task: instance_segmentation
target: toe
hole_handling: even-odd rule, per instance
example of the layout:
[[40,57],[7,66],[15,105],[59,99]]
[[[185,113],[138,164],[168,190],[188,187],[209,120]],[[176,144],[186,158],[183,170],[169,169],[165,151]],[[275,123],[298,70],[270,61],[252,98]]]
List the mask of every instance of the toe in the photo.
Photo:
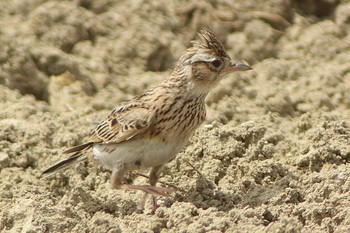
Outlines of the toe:
[[158,195],[168,197],[170,197],[170,194],[176,191],[175,189],[169,188],[158,187],[150,186],[146,186],[144,191],[153,195]]

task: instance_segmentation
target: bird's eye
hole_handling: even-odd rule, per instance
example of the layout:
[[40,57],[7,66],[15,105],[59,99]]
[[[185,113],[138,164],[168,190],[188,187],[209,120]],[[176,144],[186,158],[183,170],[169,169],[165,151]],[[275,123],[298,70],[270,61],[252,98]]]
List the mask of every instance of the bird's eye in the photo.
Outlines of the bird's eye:
[[211,62],[214,67],[219,68],[217,67],[221,66],[222,62],[219,60],[215,60]]

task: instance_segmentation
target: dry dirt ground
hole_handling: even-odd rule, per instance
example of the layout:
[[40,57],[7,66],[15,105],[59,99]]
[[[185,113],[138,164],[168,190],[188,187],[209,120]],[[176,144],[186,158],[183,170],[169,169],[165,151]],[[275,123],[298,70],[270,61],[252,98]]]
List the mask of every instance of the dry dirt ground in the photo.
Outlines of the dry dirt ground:
[[[265,232],[350,232],[350,2],[345,0],[284,0],[262,1],[257,0],[169,1],[149,1],[77,0],[73,1],[17,0],[1,0],[0,8],[0,232]],[[254,67],[254,71],[228,75],[207,98],[208,114],[207,125],[198,130],[187,147],[163,170],[161,181],[180,188],[171,198],[160,198],[160,208],[150,216],[151,205],[150,201],[144,214],[136,213],[137,202],[143,193],[111,189],[109,182],[109,171],[91,162],[82,164],[46,180],[39,179],[41,171],[64,156],[62,150],[82,142],[98,121],[103,119],[114,107],[168,77],[178,58],[203,26],[211,27],[223,42],[233,59],[245,61]],[[144,183],[148,180],[131,173],[124,182]]]

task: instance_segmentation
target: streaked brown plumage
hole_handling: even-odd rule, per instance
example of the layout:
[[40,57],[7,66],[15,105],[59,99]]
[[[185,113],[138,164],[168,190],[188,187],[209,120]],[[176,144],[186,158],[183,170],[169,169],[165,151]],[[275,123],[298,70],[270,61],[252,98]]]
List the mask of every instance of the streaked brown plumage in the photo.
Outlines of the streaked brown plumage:
[[[199,33],[200,41],[194,41],[192,46],[182,56],[178,64],[168,80],[156,87],[132,99],[120,107],[113,110],[108,117],[93,130],[87,143],[69,149],[63,152],[71,156],[46,169],[42,174],[46,175],[51,174],[87,158],[87,154],[92,152],[97,161],[112,170],[111,183],[116,188],[143,190],[146,194],[153,194],[154,211],[156,207],[155,195],[167,196],[172,190],[167,188],[155,187],[158,177],[158,172],[162,165],[170,161],[186,144],[194,132],[203,122],[206,116],[205,99],[210,90],[218,83],[223,75],[236,71],[244,71],[252,68],[244,64],[232,62],[222,45],[211,31],[204,29]],[[139,185],[123,184],[122,179],[127,171],[141,168],[151,168],[149,179],[150,185]]]

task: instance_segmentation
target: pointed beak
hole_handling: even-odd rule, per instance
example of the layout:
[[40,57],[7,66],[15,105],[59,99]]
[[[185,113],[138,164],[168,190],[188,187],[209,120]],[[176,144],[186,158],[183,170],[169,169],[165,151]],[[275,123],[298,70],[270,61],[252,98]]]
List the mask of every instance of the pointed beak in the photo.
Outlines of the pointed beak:
[[245,71],[250,70],[253,68],[243,63],[237,62],[231,62],[230,66],[229,66],[223,70],[226,73],[230,73],[238,71]]

